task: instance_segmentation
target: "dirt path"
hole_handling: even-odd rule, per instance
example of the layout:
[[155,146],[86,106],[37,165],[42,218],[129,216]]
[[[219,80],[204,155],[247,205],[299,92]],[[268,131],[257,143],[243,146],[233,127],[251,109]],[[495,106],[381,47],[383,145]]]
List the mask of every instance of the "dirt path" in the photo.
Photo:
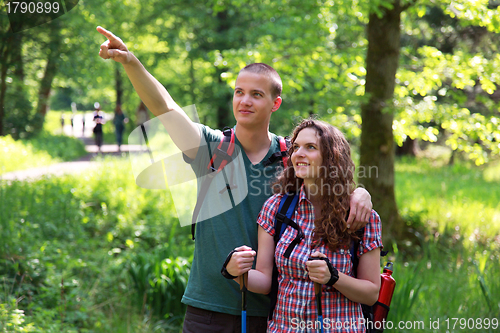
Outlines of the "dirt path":
[[[89,124],[93,124],[92,120],[92,116],[90,113],[86,115],[86,127],[82,134],[82,115],[76,115],[74,121],[75,125],[73,129],[70,124],[65,125],[63,130],[66,135],[78,137],[85,143],[87,154],[76,161],[64,162],[46,166],[11,172],[0,175],[0,179],[7,180],[25,180],[36,179],[47,175],[58,176],[69,173],[80,173],[91,167],[102,163],[95,159],[104,156],[120,156],[127,159],[129,153],[136,153],[142,151],[141,146],[137,145],[128,145],[126,144],[121,146],[121,152],[119,152],[117,144],[106,144],[101,147],[101,152],[98,151],[98,147],[94,143],[92,128]],[[107,125],[113,126],[111,122]]]

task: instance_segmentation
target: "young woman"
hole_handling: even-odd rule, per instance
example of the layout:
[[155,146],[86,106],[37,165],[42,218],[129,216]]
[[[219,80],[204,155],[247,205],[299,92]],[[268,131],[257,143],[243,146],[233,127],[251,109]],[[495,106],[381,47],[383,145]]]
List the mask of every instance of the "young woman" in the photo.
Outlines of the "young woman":
[[[246,246],[237,247],[226,267],[228,273],[236,277],[248,272],[247,289],[253,292],[266,294],[270,292],[274,259],[277,265],[279,286],[276,306],[272,318],[268,323],[268,332],[317,332],[319,328],[314,287],[315,282],[322,285],[322,297],[323,329],[330,332],[365,332],[361,304],[373,304],[377,301],[380,281],[381,222],[376,212],[372,211],[370,222],[366,226],[361,237],[350,231],[346,221],[349,204],[349,197],[355,187],[353,178],[354,164],[351,158],[349,145],[342,133],[336,128],[324,122],[309,119],[304,121],[294,130],[290,152],[292,165],[285,170],[274,185],[275,194],[265,202],[258,219],[258,248],[256,268],[251,270],[256,252]],[[299,200],[292,218],[302,230],[305,236],[293,249],[288,259],[283,254],[297,235],[297,230],[288,225],[276,246],[273,239],[275,218],[281,200],[285,193],[298,193]],[[359,242],[357,278],[353,277],[350,248],[354,241]],[[330,268],[325,260],[309,260],[313,258],[329,258]]]

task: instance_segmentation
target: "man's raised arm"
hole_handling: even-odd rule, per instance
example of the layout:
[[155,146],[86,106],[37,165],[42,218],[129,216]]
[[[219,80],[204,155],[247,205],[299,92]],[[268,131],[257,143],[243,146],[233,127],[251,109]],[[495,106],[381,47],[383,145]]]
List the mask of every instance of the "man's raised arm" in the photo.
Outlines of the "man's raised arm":
[[159,117],[172,139],[179,149],[183,151],[187,156],[193,159],[196,155],[201,138],[199,129],[176,102],[172,98],[163,85],[148,72],[137,58],[128,49],[121,39],[109,31],[99,26],[96,30],[108,39],[100,46],[99,56],[104,59],[111,59],[122,64],[134,88],[143,102],[155,116]]

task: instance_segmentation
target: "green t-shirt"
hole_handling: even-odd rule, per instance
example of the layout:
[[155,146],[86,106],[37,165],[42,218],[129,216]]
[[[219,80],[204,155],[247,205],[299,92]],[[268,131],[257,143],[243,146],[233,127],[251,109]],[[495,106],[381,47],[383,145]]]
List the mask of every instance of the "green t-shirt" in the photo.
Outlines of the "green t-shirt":
[[[195,237],[195,252],[188,284],[182,302],[191,306],[208,310],[236,315],[241,314],[241,292],[238,285],[235,281],[224,278],[221,274],[221,268],[229,252],[238,246],[246,245],[257,251],[258,245],[258,226],[256,222],[259,213],[264,203],[272,194],[271,185],[282,166],[280,159],[265,168],[263,164],[272,154],[280,151],[279,138],[272,133],[272,143],[267,155],[261,162],[253,165],[242,149],[236,137],[236,146],[240,150],[239,158],[235,162],[237,171],[243,169],[245,174],[239,174],[231,175],[232,167],[225,167],[226,175],[231,184],[237,184],[237,189],[233,189],[236,205],[221,213],[197,223]],[[210,159],[209,149],[221,141],[222,133],[200,124],[202,138],[212,145],[201,146],[194,160],[189,161],[194,171],[198,176],[206,174],[207,167]],[[269,309],[269,296],[247,292],[247,315],[252,316],[267,316]],[[214,209],[222,206],[216,202],[224,196],[228,196],[228,191],[223,190],[225,184],[218,184],[213,186],[204,199],[204,206]],[[241,180],[245,178],[248,194],[239,198],[237,192],[242,191]],[[225,199],[225,204],[230,201]]]

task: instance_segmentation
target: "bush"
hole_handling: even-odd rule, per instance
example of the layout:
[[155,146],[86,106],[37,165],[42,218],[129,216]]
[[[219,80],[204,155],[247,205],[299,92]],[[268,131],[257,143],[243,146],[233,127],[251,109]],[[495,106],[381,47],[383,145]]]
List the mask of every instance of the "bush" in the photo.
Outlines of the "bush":
[[157,319],[165,319],[164,324],[177,326],[181,325],[185,314],[186,306],[180,302],[186,288],[191,266],[189,259],[182,257],[177,257],[171,253],[168,247],[159,247],[153,254],[145,253],[139,253],[133,256],[126,265],[127,272],[132,282],[132,287],[135,289],[136,303],[140,307],[141,313],[146,314]]
[[23,84],[22,83],[13,83],[13,85],[7,89],[5,103],[5,110],[4,127],[3,132],[6,134],[10,134],[14,139],[29,138],[33,136],[43,128],[43,116],[34,111],[25,91]]

